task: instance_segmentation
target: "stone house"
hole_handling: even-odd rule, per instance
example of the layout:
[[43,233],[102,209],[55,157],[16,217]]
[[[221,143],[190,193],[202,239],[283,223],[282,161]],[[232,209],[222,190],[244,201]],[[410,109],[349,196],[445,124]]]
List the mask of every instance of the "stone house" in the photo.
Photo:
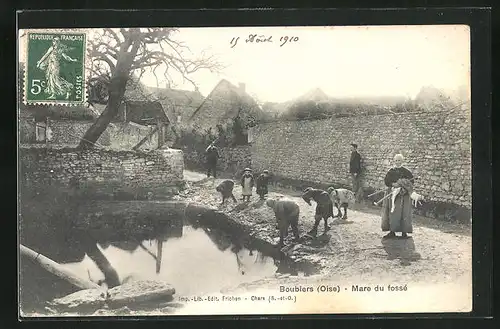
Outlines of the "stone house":
[[97,116],[90,108],[80,107],[67,107],[59,106],[59,107],[43,105],[27,106],[20,104],[18,114],[18,120],[19,140],[20,144],[38,144],[42,145],[55,144],[62,147],[67,146],[71,146],[79,142],[80,138],[91,125]]
[[[27,145],[53,148],[76,147],[85,133],[92,125],[104,109],[104,105],[71,106],[25,105],[22,101],[24,70],[24,63],[20,63],[18,82],[18,140],[21,145]],[[120,113],[99,138],[96,145],[106,149],[129,150],[151,132],[152,128],[140,123],[140,115],[132,116],[133,120],[127,120],[124,113]],[[143,147],[154,148],[157,143],[157,136],[150,136]],[[123,107],[124,111],[128,107]]]
[[23,62],[19,63],[18,88],[18,139],[20,144],[27,144],[45,146],[58,146],[62,147],[73,146],[79,142],[80,138],[100,114],[93,107],[79,106],[62,106],[40,105],[26,105],[22,102],[24,86],[24,70],[25,66]]
[[161,88],[145,86],[145,88],[153,97],[157,101],[166,109],[170,112],[173,117],[175,124],[180,125],[184,125],[194,112],[202,103],[204,99],[203,95],[197,91],[193,91],[165,88]]
[[155,102],[161,105],[166,116],[171,125],[182,125],[186,123],[188,119],[202,103],[205,98],[197,91],[192,91],[146,86],[135,78],[132,78],[129,82],[126,90],[124,103],[143,101],[146,102]]
[[[202,102],[204,98],[199,92],[149,87],[132,78],[129,82],[118,114],[114,119],[98,141],[100,145],[113,148],[131,149],[147,136],[146,147],[155,148],[164,142],[176,138],[173,126],[184,123]],[[75,147],[85,132],[105,109],[105,105],[92,102],[92,105],[75,107],[38,105],[34,106],[25,106],[22,102],[22,97],[24,70],[24,63],[21,62],[19,72],[19,118],[20,142],[24,144],[29,143],[35,143],[55,147]],[[156,133],[159,123],[163,124],[160,134]],[[159,134],[162,143],[158,143]]]
[[[83,107],[43,106],[21,106],[18,113],[19,142],[23,145],[29,144],[33,146],[46,147],[53,148],[76,147],[85,133],[92,125],[99,115],[95,109]],[[140,124],[140,117],[133,117],[132,120],[123,121],[115,120],[107,128],[96,142],[97,146],[105,149],[118,150],[130,150],[142,140],[146,137],[149,137],[143,142],[144,148],[153,149],[157,147],[158,143],[158,137],[151,132],[156,128],[145,124]]]
[[257,103],[245,90],[245,84],[240,83],[238,87],[224,79],[219,82],[201,104],[194,112],[188,120],[189,126],[201,131],[215,130],[218,125],[223,126],[239,117],[246,135],[249,128],[254,126],[258,121],[264,117],[264,113]]
[[159,102],[155,101],[136,101],[128,100],[123,102],[123,105],[121,106],[120,111],[115,121],[122,122],[132,122],[141,125],[146,126],[157,125],[158,122],[161,122],[167,125],[170,123],[170,119],[162,106]]

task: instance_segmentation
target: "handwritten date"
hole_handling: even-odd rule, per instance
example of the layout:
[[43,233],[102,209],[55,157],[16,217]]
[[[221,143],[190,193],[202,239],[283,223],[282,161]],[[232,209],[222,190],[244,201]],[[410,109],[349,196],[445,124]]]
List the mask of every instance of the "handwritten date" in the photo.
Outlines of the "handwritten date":
[[[245,39],[245,43],[273,43],[274,41],[273,36],[269,36],[253,34],[249,34],[247,38]],[[281,47],[287,43],[295,42],[299,42],[299,37],[295,36],[281,36],[279,39],[278,43],[279,43]],[[240,37],[233,37],[230,42],[230,46],[231,48],[235,47],[240,39]]]

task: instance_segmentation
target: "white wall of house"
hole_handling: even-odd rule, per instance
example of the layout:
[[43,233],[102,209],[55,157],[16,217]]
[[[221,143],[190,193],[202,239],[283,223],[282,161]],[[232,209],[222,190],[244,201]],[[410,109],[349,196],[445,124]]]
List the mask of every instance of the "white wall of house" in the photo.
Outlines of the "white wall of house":
[[[20,144],[38,144],[53,148],[72,147],[76,147],[80,142],[80,140],[94,122],[64,120],[58,121],[52,120],[37,122],[32,118],[19,118]],[[98,147],[116,150],[130,150],[146,136],[150,133],[153,127],[148,127],[133,123],[114,123],[108,127],[96,143]],[[153,134],[140,149],[155,149],[158,144],[157,134]]]

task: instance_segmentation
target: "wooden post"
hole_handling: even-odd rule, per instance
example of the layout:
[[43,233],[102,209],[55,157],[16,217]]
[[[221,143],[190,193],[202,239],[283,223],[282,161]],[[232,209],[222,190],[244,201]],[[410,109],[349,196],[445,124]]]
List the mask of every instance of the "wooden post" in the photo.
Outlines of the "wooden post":
[[367,196],[369,198],[380,193],[385,192],[385,190],[381,190],[376,192],[375,192]]
[[156,266],[156,272],[157,274],[160,273],[161,268],[162,256],[163,240],[159,239],[157,239],[157,247]]
[[161,148],[161,126],[160,119],[157,119],[156,125],[157,127],[157,133],[158,131],[157,136],[157,147],[160,148]]
[[112,288],[120,285],[120,280],[118,274],[109,261],[106,257],[97,246],[97,243],[88,239],[86,247],[86,254],[92,259],[99,269],[104,275],[105,281],[109,288]]
[[239,258],[237,253],[235,253],[236,259],[238,270],[239,271],[244,275],[245,273],[243,269],[242,271],[242,264]]
[[45,147],[48,148],[49,140],[48,141],[49,135],[49,131],[48,133],[49,125],[49,119],[47,116],[45,119]]
[[145,246],[144,245],[141,241],[139,244],[140,249],[141,248],[147,253],[155,259],[155,261],[157,260],[157,256],[153,253]]
[[157,119],[157,123],[158,139],[158,149],[159,149],[163,146],[164,142],[164,125],[161,119]]
[[74,273],[52,260],[40,254],[21,244],[20,249],[21,254],[31,259],[37,263],[43,268],[49,272],[66,281],[70,283],[80,289],[84,289],[101,288],[95,283],[84,279],[79,277]]
[[127,113],[128,107],[126,102],[122,103],[123,105],[123,122],[125,122],[126,124],[127,120]]
[[158,130],[158,127],[156,127],[147,135],[136,145],[132,148],[132,150],[136,150],[140,148],[143,144],[147,142],[150,137]]

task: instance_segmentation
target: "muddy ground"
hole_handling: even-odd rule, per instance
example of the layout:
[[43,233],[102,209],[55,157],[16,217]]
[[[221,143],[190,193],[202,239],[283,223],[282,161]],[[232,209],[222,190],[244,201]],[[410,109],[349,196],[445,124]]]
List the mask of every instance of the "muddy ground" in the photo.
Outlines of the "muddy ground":
[[[239,288],[249,289],[253,286],[260,287],[267,284],[274,285],[285,279],[287,283],[298,282],[309,282],[313,280],[351,280],[369,283],[390,282],[409,282],[426,284],[456,282],[464,282],[470,286],[472,266],[472,244],[470,227],[463,225],[414,216],[414,231],[409,239],[382,240],[384,233],[380,227],[380,208],[368,205],[358,205],[353,209],[348,209],[348,220],[344,222],[331,221],[331,230],[323,235],[323,223],[319,226],[317,239],[296,244],[291,241],[292,235],[290,231],[285,251],[298,261],[305,260],[320,264],[322,269],[319,274],[308,278],[299,277],[282,279],[274,278]],[[224,206],[220,206],[220,195],[215,191],[215,187],[222,179],[207,179],[205,175],[195,172],[185,171],[185,178],[188,182],[187,188],[178,198],[203,204],[227,213],[235,220],[249,227],[255,237],[276,243],[280,240],[275,224],[274,213],[254,194],[250,203],[241,202],[241,186],[236,182],[234,194],[238,201],[238,205],[228,200]],[[313,227],[315,203],[311,207],[301,199],[298,191],[278,189],[269,186],[269,197],[286,196],[296,201],[300,208],[300,218],[299,229],[302,236]]]
[[[305,238],[299,243],[294,243],[290,232],[283,251],[296,261],[318,264],[319,271],[311,276],[279,274],[235,287],[228,288],[219,293],[228,296],[248,296],[249,301],[254,295],[267,297],[278,292],[280,285],[289,287],[300,286],[311,286],[316,288],[322,285],[339,286],[344,294],[294,294],[297,301],[291,304],[269,304],[265,302],[216,303],[210,302],[178,303],[150,306],[143,309],[99,309],[93,315],[126,315],[207,314],[236,314],[267,313],[271,314],[310,313],[354,313],[405,312],[427,312],[470,311],[472,266],[472,252],[471,229],[467,226],[414,216],[414,231],[409,239],[382,240],[384,233],[380,228],[380,208],[368,205],[357,205],[354,209],[348,209],[348,220],[343,222],[329,221],[331,229],[324,235],[322,222],[318,230],[318,237],[313,240]],[[241,186],[236,182],[234,194],[238,201],[237,205],[229,200],[224,206],[220,205],[221,199],[215,188],[222,179],[207,179],[204,174],[185,171],[186,188],[175,200],[199,203],[223,212],[247,228],[251,235],[274,244],[278,244],[279,236],[273,212],[254,194],[250,203],[241,202]],[[280,189],[270,186],[268,197],[286,196],[296,201],[300,208],[299,232],[303,236],[313,227],[315,203],[311,207],[301,199],[299,191]],[[407,290],[398,296],[392,293],[354,293],[350,291],[353,285],[390,285],[406,286]],[[56,312],[60,316],[77,314]]]

